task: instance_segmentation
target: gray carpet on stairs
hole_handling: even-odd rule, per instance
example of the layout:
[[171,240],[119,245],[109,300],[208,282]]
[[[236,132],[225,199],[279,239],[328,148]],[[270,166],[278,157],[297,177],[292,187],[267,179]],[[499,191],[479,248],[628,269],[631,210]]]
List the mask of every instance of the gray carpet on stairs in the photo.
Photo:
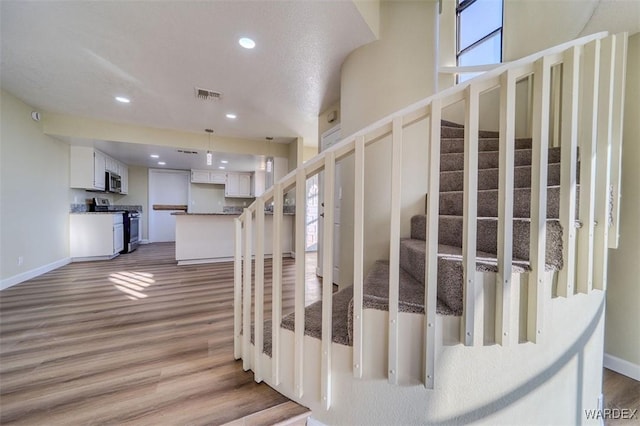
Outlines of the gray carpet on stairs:
[[[461,315],[463,306],[463,273],[462,260],[464,160],[464,126],[443,120],[441,130],[440,194],[438,264],[437,313],[441,315]],[[497,272],[497,240],[499,140],[497,132],[480,130],[479,135],[477,251],[476,256],[476,271]],[[513,273],[529,272],[529,250],[531,178],[531,138],[519,138],[512,141],[515,145],[513,245]],[[411,220],[411,238],[402,238],[400,246],[400,265],[399,312],[424,313],[424,294],[426,215],[416,215]],[[560,148],[549,148],[548,155],[547,205],[545,270],[554,271],[562,269],[562,228],[559,222]],[[332,339],[336,344],[353,345],[353,288],[348,287],[333,295],[333,316]],[[363,308],[388,311],[389,264],[385,261],[377,261],[367,274],[364,283]],[[322,301],[311,304],[305,310],[305,334],[317,338],[322,336],[321,324]],[[271,355],[271,319],[264,323],[264,352]],[[290,314],[283,318],[281,327],[293,331],[296,315]]]

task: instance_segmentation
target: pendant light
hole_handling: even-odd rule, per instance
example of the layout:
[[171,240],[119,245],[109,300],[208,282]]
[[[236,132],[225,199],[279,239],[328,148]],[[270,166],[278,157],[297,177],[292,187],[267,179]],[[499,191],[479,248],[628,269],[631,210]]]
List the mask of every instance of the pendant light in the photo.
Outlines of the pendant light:
[[206,155],[206,164],[209,166],[213,165],[212,164],[213,156],[211,150],[211,135],[214,131],[211,129],[206,128],[208,129],[205,129],[205,132],[207,132],[209,136],[207,137],[209,138],[208,143],[208,147]]
[[271,152],[270,146],[271,142],[273,139],[273,137],[266,137],[267,143],[267,150],[266,167],[266,171],[267,173],[271,173],[273,169],[273,162],[274,160],[272,156],[270,156],[270,150]]

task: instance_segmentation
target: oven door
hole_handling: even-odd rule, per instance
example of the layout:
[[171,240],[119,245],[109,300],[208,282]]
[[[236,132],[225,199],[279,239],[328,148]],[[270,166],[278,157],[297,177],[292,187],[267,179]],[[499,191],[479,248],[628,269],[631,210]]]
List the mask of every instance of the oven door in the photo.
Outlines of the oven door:
[[130,218],[130,228],[129,243],[132,244],[138,244],[140,240],[140,217],[138,216],[133,216],[131,217]]

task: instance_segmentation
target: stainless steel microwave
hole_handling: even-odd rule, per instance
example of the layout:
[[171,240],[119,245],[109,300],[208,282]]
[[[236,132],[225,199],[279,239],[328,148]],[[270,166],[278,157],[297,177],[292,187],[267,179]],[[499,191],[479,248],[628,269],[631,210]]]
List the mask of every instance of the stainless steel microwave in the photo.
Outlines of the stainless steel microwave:
[[121,177],[113,172],[105,171],[106,177],[105,181],[106,185],[106,191],[114,193],[121,193]]

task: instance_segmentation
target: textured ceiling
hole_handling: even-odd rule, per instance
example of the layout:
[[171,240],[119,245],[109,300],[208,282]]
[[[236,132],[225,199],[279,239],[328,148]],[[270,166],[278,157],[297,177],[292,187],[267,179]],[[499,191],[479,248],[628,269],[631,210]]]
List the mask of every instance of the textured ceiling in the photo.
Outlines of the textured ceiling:
[[[45,111],[92,117],[110,121],[197,132],[213,127],[218,135],[264,140],[265,135],[280,138],[304,137],[307,142],[317,140],[317,115],[339,99],[340,68],[346,56],[356,48],[373,40],[374,36],[351,1],[180,1],[163,2],[125,1],[89,1],[41,2],[1,0],[1,86],[28,104]],[[218,101],[202,101],[193,96],[195,86],[222,92],[223,98]],[[252,37],[258,45],[252,50],[242,49],[236,41],[243,36]],[[118,95],[131,97],[131,104],[120,104],[113,100]],[[236,121],[225,118],[227,112],[238,114]]]

